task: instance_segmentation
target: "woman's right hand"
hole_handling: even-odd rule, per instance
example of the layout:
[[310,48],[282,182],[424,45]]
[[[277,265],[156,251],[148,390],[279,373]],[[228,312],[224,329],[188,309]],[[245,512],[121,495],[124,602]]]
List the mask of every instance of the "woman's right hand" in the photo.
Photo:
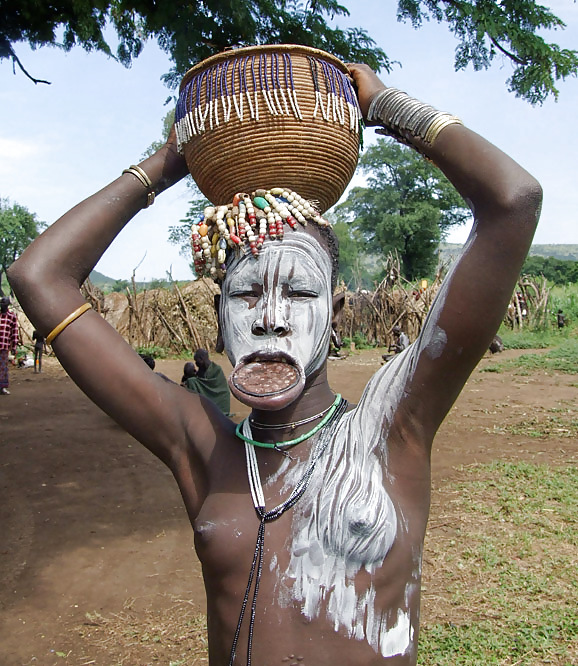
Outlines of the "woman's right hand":
[[358,99],[365,123],[371,125],[379,124],[374,122],[370,123],[367,122],[367,115],[372,99],[380,92],[386,88],[375,72],[367,64],[347,64],[348,68],[357,88]]

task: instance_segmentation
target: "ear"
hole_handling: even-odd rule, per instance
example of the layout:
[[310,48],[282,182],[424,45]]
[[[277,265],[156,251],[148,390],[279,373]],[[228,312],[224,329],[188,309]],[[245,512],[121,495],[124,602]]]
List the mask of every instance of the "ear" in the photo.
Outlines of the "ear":
[[220,304],[221,294],[214,294],[214,308],[216,313],[217,319],[217,338],[215,344],[215,349],[217,353],[222,353],[224,350],[224,344],[221,327],[220,314]]
[[338,331],[345,303],[345,292],[335,293],[333,297],[333,314],[331,326],[332,326],[332,330],[331,334],[333,343],[336,348],[340,349],[342,345],[342,341]]
[[333,309],[332,328],[336,331],[340,323],[344,308],[346,295],[345,292],[340,292],[333,295]]

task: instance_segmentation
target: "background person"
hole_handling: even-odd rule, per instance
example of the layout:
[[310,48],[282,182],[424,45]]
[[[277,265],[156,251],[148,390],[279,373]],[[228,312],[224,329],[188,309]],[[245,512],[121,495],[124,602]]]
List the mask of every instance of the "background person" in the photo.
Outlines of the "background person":
[[392,331],[394,338],[394,342],[389,346],[388,351],[390,353],[382,355],[383,361],[389,361],[394,355],[402,352],[408,347],[410,343],[409,338],[406,333],[402,331],[403,330],[397,325],[393,327]]
[[160,377],[167,382],[174,383],[171,379],[164,374],[155,370],[156,366],[156,362],[153,356],[143,353],[139,353],[140,357],[151,370],[155,372],[156,375]]
[[33,330],[32,339],[34,343],[34,373],[42,373],[42,358],[43,354],[46,350],[46,344],[45,337],[40,334],[37,330]]
[[[195,392],[205,396],[215,402],[224,414],[229,415],[230,411],[230,392],[227,380],[221,367],[210,359],[208,351],[204,349],[197,349],[194,355],[194,361],[196,365],[196,374],[182,379],[184,380],[182,384],[187,390]],[[187,364],[185,364],[184,375],[187,375]]]
[[558,309],[556,317],[557,321],[557,326],[559,330],[565,327],[566,323],[566,319],[565,314],[564,314],[562,309]]
[[0,300],[0,395],[9,395],[9,354],[15,355],[18,341],[18,322],[16,314],[9,308],[10,304],[10,299],[4,295]]
[[184,364],[183,371],[183,375],[181,381],[181,386],[185,386],[187,380],[193,377],[196,377],[197,373],[197,369],[194,362],[189,361]]

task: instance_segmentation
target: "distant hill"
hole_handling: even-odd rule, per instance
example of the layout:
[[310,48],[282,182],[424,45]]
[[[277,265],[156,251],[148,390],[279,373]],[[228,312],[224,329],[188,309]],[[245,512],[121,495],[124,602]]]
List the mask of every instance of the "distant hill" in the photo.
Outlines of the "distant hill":
[[531,255],[546,257],[551,257],[562,260],[567,260],[578,261],[578,244],[545,244],[541,245],[532,245],[528,254]]
[[105,287],[112,286],[116,282],[116,278],[111,278],[95,270],[92,270],[89,276],[90,281],[96,286],[102,289]]
[[[130,284],[130,280],[117,280],[119,279],[109,277],[95,270],[90,273],[89,278],[93,285],[99,288],[105,293],[111,292],[116,285],[118,291],[118,284],[119,282],[123,283],[122,291]],[[169,282],[165,280],[152,280],[154,281],[142,282],[135,282],[135,286],[138,292],[144,289],[149,289],[166,288],[170,286]],[[179,285],[186,284],[192,280],[176,280],[175,282]]]
[[[529,255],[534,256],[551,257],[562,260],[567,260],[578,261],[578,244],[535,244],[530,247]],[[450,243],[440,243],[440,256],[442,261],[446,262],[456,257],[461,250],[462,245]]]

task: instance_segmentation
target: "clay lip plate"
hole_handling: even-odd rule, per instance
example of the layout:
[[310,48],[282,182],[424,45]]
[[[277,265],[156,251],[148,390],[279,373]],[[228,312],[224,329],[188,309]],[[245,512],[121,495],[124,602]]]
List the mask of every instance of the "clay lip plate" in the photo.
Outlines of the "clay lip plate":
[[[229,384],[234,395],[242,401],[254,407],[260,406],[264,408],[277,409],[291,402],[302,392],[305,382],[305,373],[298,361],[285,352],[279,351],[261,351],[252,353],[240,359],[229,378]],[[253,364],[258,364],[264,367],[259,368],[255,367],[255,379],[258,380],[260,372],[266,378],[268,363],[273,374],[279,373],[280,365],[285,366],[282,370],[282,386],[276,390],[265,390],[257,393],[256,386],[252,386],[250,382],[242,381],[243,371],[249,370],[249,381],[251,372],[249,367]]]

